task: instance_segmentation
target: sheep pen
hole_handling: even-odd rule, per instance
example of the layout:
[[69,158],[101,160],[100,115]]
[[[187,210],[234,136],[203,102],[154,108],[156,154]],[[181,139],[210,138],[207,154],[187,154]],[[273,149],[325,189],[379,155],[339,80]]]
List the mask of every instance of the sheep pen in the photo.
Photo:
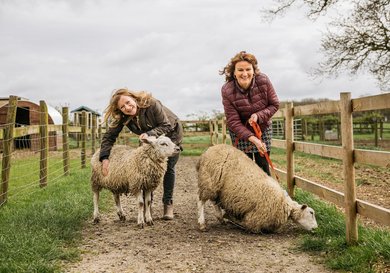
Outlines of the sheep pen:
[[96,151],[91,160],[92,171],[91,180],[91,184],[93,195],[94,210],[93,215],[94,223],[100,222],[100,216],[98,206],[99,194],[102,189],[109,189],[113,194],[118,214],[120,221],[125,221],[126,218],[121,205],[120,194],[129,194],[136,197],[138,208],[138,216],[137,223],[139,227],[143,228],[145,223],[148,225],[153,225],[153,221],[151,211],[152,193],[162,181],[167,168],[167,163],[168,157],[176,155],[181,149],[171,141],[168,137],[161,136],[157,138],[151,137],[142,140],[143,144],[136,149],[123,145],[114,145],[111,151],[109,159],[109,172],[107,176],[103,176],[102,171],[102,164],[99,160],[100,149]]
[[204,211],[205,202],[209,200],[213,203],[217,216],[221,223],[227,218],[241,227],[255,233],[266,232],[272,232],[278,229],[290,219],[299,224],[306,230],[311,230],[317,227],[314,210],[306,205],[300,205],[289,197],[280,185],[273,178],[269,176],[252,160],[241,151],[232,146],[223,144],[210,147],[201,156],[197,166],[198,176],[198,192],[199,196],[198,207],[198,222],[201,230],[206,230]]

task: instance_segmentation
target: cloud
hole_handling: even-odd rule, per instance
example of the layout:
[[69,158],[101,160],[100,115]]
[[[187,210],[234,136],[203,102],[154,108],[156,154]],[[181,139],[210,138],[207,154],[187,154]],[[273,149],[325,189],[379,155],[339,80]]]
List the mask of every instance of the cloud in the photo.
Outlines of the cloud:
[[351,80],[344,75],[337,79],[313,80],[307,73],[322,58],[318,51],[324,21],[314,22],[302,19],[304,14],[298,10],[270,23],[262,21],[261,7],[271,4],[271,0],[262,1],[254,0],[237,1],[207,0],[160,1],[154,0],[137,1],[69,0],[6,0],[0,2],[0,56],[2,60],[0,64],[1,96],[18,95],[36,101],[43,100],[54,106],[69,104],[71,110],[83,104],[101,112],[107,106],[112,90],[122,87],[149,91],[182,118],[194,113],[222,110],[220,90],[224,80],[218,73],[235,53],[245,50],[258,56],[261,70],[269,76],[281,100],[326,97],[338,98],[340,92],[348,90],[356,97],[362,94],[380,93],[373,80],[363,74]]

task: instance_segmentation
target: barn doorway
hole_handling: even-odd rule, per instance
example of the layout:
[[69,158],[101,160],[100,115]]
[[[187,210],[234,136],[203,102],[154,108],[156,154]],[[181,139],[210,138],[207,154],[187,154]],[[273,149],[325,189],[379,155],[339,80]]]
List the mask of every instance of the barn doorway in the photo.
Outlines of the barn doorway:
[[[15,125],[15,127],[21,127],[30,125],[30,110],[27,106],[23,108],[17,107]],[[15,137],[14,143],[14,147],[17,149],[30,149],[31,147],[31,142],[30,135],[26,135],[28,136],[24,136],[16,138]]]

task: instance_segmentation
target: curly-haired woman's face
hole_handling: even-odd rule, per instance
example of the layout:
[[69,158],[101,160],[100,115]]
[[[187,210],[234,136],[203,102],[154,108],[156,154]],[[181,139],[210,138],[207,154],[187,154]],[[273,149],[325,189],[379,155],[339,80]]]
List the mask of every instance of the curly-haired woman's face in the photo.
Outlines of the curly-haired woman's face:
[[237,62],[235,66],[234,75],[237,81],[241,88],[246,89],[249,87],[252,81],[254,74],[254,70],[252,64],[246,61],[239,61],[241,62]]

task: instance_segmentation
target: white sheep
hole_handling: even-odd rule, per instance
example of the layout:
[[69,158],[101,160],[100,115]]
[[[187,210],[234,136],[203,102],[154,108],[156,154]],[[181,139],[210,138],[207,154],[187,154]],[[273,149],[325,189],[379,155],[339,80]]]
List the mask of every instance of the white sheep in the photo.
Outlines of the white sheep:
[[110,190],[113,194],[117,209],[117,213],[121,221],[125,221],[125,217],[123,211],[120,201],[120,194],[129,194],[136,197],[138,204],[138,217],[137,224],[142,228],[145,223],[152,226],[153,222],[151,212],[152,193],[162,181],[167,168],[167,163],[168,157],[176,155],[181,149],[176,145],[166,136],[161,136],[157,138],[153,137],[149,137],[143,140],[143,144],[135,150],[125,145],[114,145],[111,151],[109,159],[110,161],[108,176],[102,176],[102,164],[99,160],[99,150],[94,154],[91,160],[92,171],[91,180],[93,195],[94,210],[93,215],[94,222],[98,223],[100,220],[98,205],[100,191],[104,188]]
[[289,197],[278,183],[273,178],[269,176],[253,161],[241,151],[232,146],[224,144],[220,144],[211,147],[205,152],[201,156],[197,165],[198,175],[198,192],[199,196],[198,207],[198,222],[201,230],[206,230],[204,207],[206,201],[211,200],[213,204],[219,220],[223,223],[225,218],[254,233],[275,231],[290,218],[301,225],[305,230],[311,230],[317,227],[314,210],[306,205],[300,205]]

